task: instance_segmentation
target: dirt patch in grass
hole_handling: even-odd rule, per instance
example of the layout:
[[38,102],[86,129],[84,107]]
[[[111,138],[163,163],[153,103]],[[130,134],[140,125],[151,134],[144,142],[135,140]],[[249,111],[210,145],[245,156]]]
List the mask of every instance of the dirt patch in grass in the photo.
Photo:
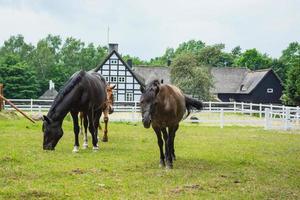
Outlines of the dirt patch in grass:
[[87,171],[83,169],[77,168],[72,170],[71,169],[71,174],[76,175],[87,173]]
[[5,156],[1,158],[0,159],[0,166],[6,164],[10,163],[11,164],[18,164],[22,162],[17,159],[9,156]]
[[203,187],[198,184],[187,184],[189,185],[185,185],[178,187],[175,188],[170,190],[169,192],[173,194],[178,194],[184,192],[191,192],[201,190],[203,190]]
[[21,199],[52,199],[56,196],[52,193],[43,191],[35,190],[30,190],[32,191],[27,191],[22,193],[21,192],[19,196],[20,198]]
[[1,111],[0,114],[0,119],[19,119],[19,117],[15,111]]

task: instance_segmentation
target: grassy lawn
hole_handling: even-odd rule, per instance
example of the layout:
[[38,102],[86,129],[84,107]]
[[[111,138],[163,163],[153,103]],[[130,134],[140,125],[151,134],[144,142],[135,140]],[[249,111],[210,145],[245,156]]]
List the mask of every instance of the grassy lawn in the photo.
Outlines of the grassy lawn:
[[100,150],[96,153],[90,149],[82,150],[76,154],[72,153],[74,138],[70,121],[64,121],[64,128],[65,132],[54,152],[47,152],[42,150],[42,140],[41,123],[34,125],[23,119],[8,120],[1,118],[0,123],[0,199],[170,199],[272,199],[298,199],[300,195],[300,134],[285,132],[265,131],[259,128],[251,127],[226,127],[222,130],[218,127],[208,127],[200,125],[181,124],[174,143],[177,156],[173,170],[167,170],[159,168],[159,153],[155,133],[150,129],[144,129],[140,124],[110,123],[109,143],[100,143]]

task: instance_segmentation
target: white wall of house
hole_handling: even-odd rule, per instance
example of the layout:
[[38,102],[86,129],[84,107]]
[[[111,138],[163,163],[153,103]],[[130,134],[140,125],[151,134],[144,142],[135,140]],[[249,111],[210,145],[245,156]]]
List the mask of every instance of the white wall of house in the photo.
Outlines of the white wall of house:
[[140,86],[138,82],[127,68],[114,52],[107,61],[100,68],[98,72],[99,73],[103,76],[104,76],[107,82],[111,84],[115,84],[116,86],[116,91],[114,91],[115,102],[116,101],[139,101],[141,93],[140,90]]

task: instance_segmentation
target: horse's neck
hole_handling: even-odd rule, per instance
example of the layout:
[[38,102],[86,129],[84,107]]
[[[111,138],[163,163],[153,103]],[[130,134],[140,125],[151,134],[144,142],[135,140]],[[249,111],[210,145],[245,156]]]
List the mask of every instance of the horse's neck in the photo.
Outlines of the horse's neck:
[[62,121],[71,109],[71,106],[73,102],[74,98],[64,98],[59,104],[55,106],[55,108],[50,110],[49,112],[50,116],[49,117],[54,120],[57,121]]

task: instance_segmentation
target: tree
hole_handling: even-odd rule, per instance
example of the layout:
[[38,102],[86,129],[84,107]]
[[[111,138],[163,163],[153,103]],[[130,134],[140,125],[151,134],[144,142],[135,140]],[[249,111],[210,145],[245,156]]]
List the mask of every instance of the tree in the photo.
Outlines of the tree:
[[240,67],[246,67],[252,70],[270,68],[272,64],[272,59],[265,54],[262,54],[259,52],[254,48],[255,49],[251,49],[247,50],[243,53],[234,61],[234,65]]
[[24,61],[27,61],[31,59],[31,55],[34,48],[34,46],[30,44],[28,44],[24,41],[24,37],[22,35],[18,35],[16,36],[12,36],[7,40],[4,42],[4,46],[0,48],[0,56],[2,57],[6,55],[12,55],[12,54],[18,57],[17,59]]
[[72,75],[75,72],[81,69],[82,69],[83,66],[80,65],[82,64],[80,61],[81,57],[81,53],[83,46],[84,48],[84,43],[80,40],[70,37],[66,39],[62,47],[60,52],[61,56],[61,61],[65,71],[66,71],[68,75]]
[[196,54],[197,53],[203,48],[205,47],[205,43],[200,40],[189,40],[189,41],[181,43],[180,45],[179,43],[179,47],[175,50],[174,54],[177,55],[181,54],[182,53],[186,53],[188,52]]
[[3,83],[5,88],[4,93],[7,98],[36,98],[37,96],[38,89],[38,85],[36,81],[36,77],[37,77],[34,70],[28,66],[29,65],[25,62],[20,62],[19,57],[13,54],[10,54],[5,57],[1,57],[0,64],[0,82],[2,82]]
[[287,72],[286,79],[285,83],[286,82],[284,95],[284,99],[285,103],[289,104],[300,105],[300,53],[300,44],[297,42],[293,42],[291,43],[290,43],[287,49],[283,50],[282,55],[279,60],[284,63],[283,64],[282,71],[286,71]]
[[122,56],[125,62],[130,59],[132,60],[133,65],[145,65],[148,63],[146,61],[142,60],[139,58],[134,56],[126,55],[124,56]]
[[191,53],[182,53],[176,57],[172,63],[171,68],[171,78],[172,82],[180,88],[186,93],[200,98],[203,100],[209,100],[211,97],[210,90],[212,86],[212,79],[208,71],[208,68],[204,66],[199,64],[195,55]]
[[232,65],[233,63],[233,57],[231,54],[223,52],[222,50],[226,47],[225,46],[224,44],[215,44],[217,45],[207,46],[201,49],[196,53],[198,62],[204,64],[202,65],[207,65],[215,67],[228,67]]
[[296,58],[295,57],[294,62],[290,63],[292,64],[288,71],[287,76],[287,80],[286,84],[285,93],[286,99],[284,99],[286,104],[291,104],[299,106],[300,104],[300,63],[300,58]]

